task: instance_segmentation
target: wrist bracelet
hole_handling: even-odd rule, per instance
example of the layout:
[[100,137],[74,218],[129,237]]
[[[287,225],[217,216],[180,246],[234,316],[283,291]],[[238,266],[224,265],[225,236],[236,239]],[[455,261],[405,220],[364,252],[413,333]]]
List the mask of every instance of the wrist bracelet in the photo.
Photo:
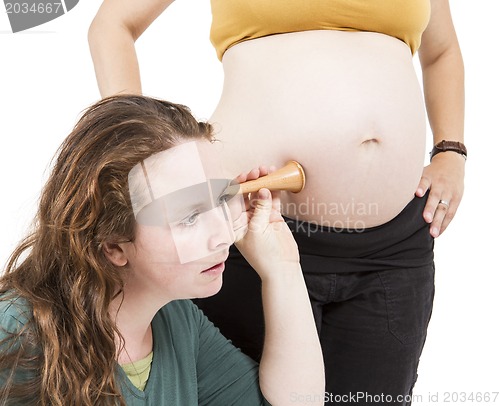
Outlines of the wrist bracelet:
[[462,155],[467,160],[467,150],[464,144],[460,142],[456,141],[450,141],[442,140],[435,145],[430,153],[430,161],[437,154],[443,152],[450,151],[458,153]]

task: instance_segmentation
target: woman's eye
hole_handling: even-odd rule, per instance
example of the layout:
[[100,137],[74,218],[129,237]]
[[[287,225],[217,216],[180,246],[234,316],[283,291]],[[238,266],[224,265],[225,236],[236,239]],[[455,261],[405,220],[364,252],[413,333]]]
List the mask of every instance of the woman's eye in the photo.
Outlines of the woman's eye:
[[195,212],[181,221],[181,224],[185,226],[191,226],[195,224],[197,220],[200,213],[199,212]]

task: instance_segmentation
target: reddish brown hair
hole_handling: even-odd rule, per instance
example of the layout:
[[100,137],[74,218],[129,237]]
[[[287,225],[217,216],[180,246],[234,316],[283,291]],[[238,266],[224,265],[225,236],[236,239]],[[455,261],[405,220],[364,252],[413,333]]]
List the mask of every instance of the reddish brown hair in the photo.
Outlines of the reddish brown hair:
[[[108,242],[119,242],[133,239],[135,224],[128,191],[127,176],[132,167],[148,157],[190,139],[212,139],[210,124],[197,121],[186,107],[147,97],[122,95],[102,100],[88,109],[59,149],[51,174],[42,193],[33,232],[14,251],[0,280],[0,301],[19,297],[31,306],[33,316],[23,329],[1,343],[0,374],[6,374],[4,386],[0,388],[0,404],[73,405],[124,405],[115,376],[117,350],[115,340],[118,330],[108,313],[110,303],[123,284],[120,272],[109,263],[103,253],[103,243]],[[16,371],[22,371],[28,378],[20,382],[15,379]]]

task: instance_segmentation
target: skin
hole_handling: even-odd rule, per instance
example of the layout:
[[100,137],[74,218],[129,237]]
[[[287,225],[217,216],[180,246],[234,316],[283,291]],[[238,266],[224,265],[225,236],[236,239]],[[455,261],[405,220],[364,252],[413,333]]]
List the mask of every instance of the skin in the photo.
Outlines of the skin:
[[[152,319],[159,310],[172,300],[207,297],[216,294],[222,287],[224,264],[234,237],[227,233],[227,219],[222,213],[222,206],[209,212],[194,216],[189,214],[178,223],[137,224],[135,238],[131,241],[117,244],[107,243],[104,247],[105,254],[110,262],[124,271],[124,292],[117,297],[109,310],[113,316],[124,339],[124,349],[117,356],[119,363],[133,362],[146,357],[153,349]],[[245,211],[234,219],[238,234],[236,244],[262,279],[263,297],[263,306],[266,322],[265,342],[262,360],[259,369],[261,390],[268,401],[273,404],[297,404],[290,399],[290,392],[316,394],[316,404],[323,404],[323,393],[325,383],[322,354],[307,291],[299,262],[298,249],[291,233],[279,212],[280,199],[264,188],[248,197],[244,203]],[[196,260],[182,263],[179,259],[179,245],[173,240],[178,226],[183,228],[182,233],[196,236],[197,244],[193,244],[193,238],[186,238]],[[176,179],[175,188],[182,189],[198,184],[202,175],[207,182],[214,174],[208,171],[193,170]],[[268,168],[262,167],[238,176],[237,181],[242,182],[269,174]],[[162,156],[163,167],[169,167],[190,158],[186,154]],[[151,170],[151,185],[166,179],[166,173],[159,171],[157,179]],[[208,158],[212,144],[204,142]],[[199,161],[201,157],[197,154],[191,158]],[[176,189],[170,189],[169,193],[176,193]]]
[[[452,151],[436,155],[428,167],[422,168],[425,139],[425,112],[408,47],[393,37],[371,32],[310,31],[271,36],[241,43],[232,47],[223,57],[225,77],[223,95],[210,121],[223,125],[217,137],[224,143],[226,154],[222,159],[229,164],[229,177],[264,161],[280,165],[289,159],[297,159],[306,169],[308,180],[305,191],[297,196],[283,195],[284,202],[299,205],[312,195],[320,202],[338,202],[348,205],[352,198],[365,205],[375,202],[381,210],[376,215],[359,218],[366,227],[383,224],[398,214],[415,195],[420,197],[430,190],[429,198],[422,214],[434,238],[445,231],[456,212],[463,194],[464,159]],[[460,50],[452,22],[448,0],[431,0],[431,19],[422,39],[419,55],[422,68],[425,106],[435,143],[444,140],[463,142],[464,100],[464,70]],[[153,21],[171,4],[171,0],[105,0],[89,29],[89,41],[99,86],[102,96],[123,92],[142,93],[140,75],[134,43]],[[323,219],[307,212],[301,219],[311,221],[340,222],[340,226],[349,226],[348,218],[338,215]],[[296,348],[277,345],[275,349],[286,358]],[[274,303],[267,311],[280,310],[279,303]],[[449,208],[439,203],[439,199],[450,201]],[[352,91],[355,84],[362,85],[362,91]],[[376,115],[360,114],[359,102],[362,110]],[[329,184],[326,189],[324,180],[327,175]],[[263,89],[272,90],[262,97]],[[272,366],[263,358],[263,366]]]
[[[459,45],[453,25],[448,1],[440,0],[435,0],[431,2],[432,16],[428,27],[422,36],[422,43],[419,53],[423,74],[424,91],[429,121],[433,133],[434,143],[444,140],[464,142],[464,67]],[[435,237],[441,235],[449,225],[455,215],[463,195],[464,185],[465,161],[462,156],[453,152],[444,152],[435,156],[430,165],[425,167],[419,184],[416,191],[416,196],[422,196],[426,191],[430,190],[429,198],[423,214],[424,218],[430,225],[430,232]],[[449,208],[439,203],[440,199],[449,201]]]
[[[374,216],[361,218],[365,226],[369,227],[384,223],[394,217],[414,195],[422,196],[430,189],[428,202],[422,214],[433,236],[437,237],[446,229],[456,212],[463,194],[464,163],[462,157],[453,152],[441,153],[423,171],[417,159],[418,153],[403,169],[390,166],[395,164],[394,158],[399,153],[407,156],[410,149],[421,150],[423,129],[412,138],[414,145],[398,141],[399,126],[406,130],[416,127],[411,123],[405,125],[406,119],[390,113],[381,121],[394,127],[379,135],[371,130],[369,120],[358,129],[359,138],[346,139],[344,133],[330,134],[326,131],[323,139],[316,137],[318,142],[328,146],[334,138],[342,143],[338,153],[328,158],[337,165],[330,169],[334,173],[343,173],[342,177],[332,179],[331,190],[326,192],[321,180],[324,176],[326,157],[316,157],[317,150],[307,154],[308,144],[300,144],[299,138],[281,126],[289,120],[284,118],[281,122],[260,120],[258,129],[250,123],[241,123],[231,128],[231,117],[238,117],[240,112],[226,107],[221,103],[212,118],[215,122],[220,118],[225,127],[219,137],[229,145],[227,158],[233,175],[246,168],[258,165],[253,159],[279,164],[290,158],[298,159],[307,169],[311,180],[301,196],[286,196],[284,200],[299,206],[306,196],[313,196],[320,202],[339,201],[341,205],[348,205],[352,199],[364,205],[375,202],[380,209]],[[419,54],[423,76],[426,108],[435,143],[443,139],[463,142],[464,94],[463,78],[464,74],[462,58],[451,18],[448,0],[431,0],[431,20],[423,35]],[[105,0],[89,31],[89,40],[102,96],[120,92],[141,92],[140,78],[134,42],[144,31],[170,4],[169,0],[148,0],[139,3],[131,0]],[[296,33],[243,42],[232,48],[234,55],[246,46],[245,53],[252,47],[256,48],[254,60],[268,61],[275,54],[272,41],[281,41],[280,49],[291,49],[289,44],[297,44],[296,38],[310,33]],[[255,143],[244,147],[246,152],[272,138],[278,143],[267,150],[241,157],[241,142]],[[388,42],[381,49],[389,51],[388,60],[405,58]],[[361,33],[367,38],[368,50],[382,40],[377,33]],[[343,44],[336,37],[347,37],[345,33],[329,32],[325,44]],[[340,222],[344,226],[352,225],[344,215],[323,219],[328,223]],[[233,73],[229,51],[223,61],[227,78]],[[406,75],[398,78],[397,71],[394,78],[398,87],[409,83]],[[240,149],[231,150],[233,132],[238,134]],[[308,214],[300,219],[322,222],[322,218]],[[326,105],[333,101],[327,93],[323,102],[319,97],[317,105]],[[358,65],[377,69],[361,56]],[[229,79],[229,89],[241,94],[241,89]],[[325,128],[335,129],[337,124],[345,124],[337,122],[324,122]],[[407,106],[410,111],[418,110],[418,100]],[[377,71],[371,73],[376,77],[386,69],[381,65]],[[340,109],[348,96],[348,92],[342,95]],[[442,199],[450,202],[449,208],[438,202]],[[414,115],[415,123],[422,123],[422,119]],[[247,81],[247,87],[258,89],[255,85]],[[309,124],[319,122],[311,115]],[[294,140],[288,146],[282,138]],[[358,55],[366,55],[365,50],[361,47]],[[226,100],[228,105],[234,104],[229,96]],[[371,167],[365,167],[368,162],[374,163]],[[377,94],[378,89],[372,88],[373,94]],[[341,56],[346,51],[339,48]],[[276,64],[276,72],[282,72]],[[110,41],[101,41],[104,36]],[[282,103],[278,98],[275,105]],[[358,182],[365,179],[363,186]],[[242,73],[239,68],[234,73]],[[244,134],[246,127],[250,133]]]

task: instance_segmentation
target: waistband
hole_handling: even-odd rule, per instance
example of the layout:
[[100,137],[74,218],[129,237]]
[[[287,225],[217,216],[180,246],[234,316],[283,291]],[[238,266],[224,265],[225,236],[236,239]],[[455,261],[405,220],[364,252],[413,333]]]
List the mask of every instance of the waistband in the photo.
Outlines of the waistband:
[[434,257],[433,252],[434,240],[429,231],[429,225],[424,220],[422,216],[428,194],[421,198],[415,197],[408,204],[395,218],[382,225],[361,230],[340,230],[311,223],[285,218],[298,244],[302,268],[304,273],[329,273],[377,271],[406,268],[416,268],[432,264]]

